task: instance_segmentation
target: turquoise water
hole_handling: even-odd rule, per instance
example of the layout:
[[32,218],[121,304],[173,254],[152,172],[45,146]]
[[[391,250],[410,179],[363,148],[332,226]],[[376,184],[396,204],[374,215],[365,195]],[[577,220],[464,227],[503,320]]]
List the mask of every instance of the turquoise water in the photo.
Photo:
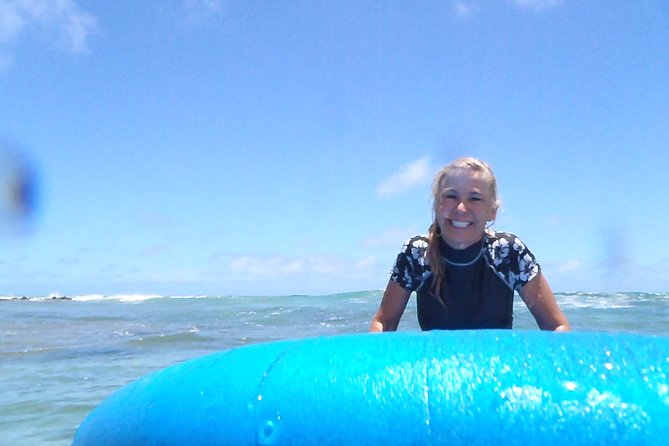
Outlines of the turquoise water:
[[[381,291],[367,291],[323,296],[283,296],[261,297],[217,296],[74,296],[71,301],[36,297],[27,300],[0,298],[0,445],[69,445],[78,425],[93,407],[119,387],[145,374],[204,354],[258,342],[366,331],[381,299]],[[601,331],[622,331],[669,336],[669,294],[631,293],[563,293],[556,296],[574,330]],[[535,329],[536,325],[519,298],[515,308],[515,329]],[[418,330],[413,299],[400,325],[400,330]]]

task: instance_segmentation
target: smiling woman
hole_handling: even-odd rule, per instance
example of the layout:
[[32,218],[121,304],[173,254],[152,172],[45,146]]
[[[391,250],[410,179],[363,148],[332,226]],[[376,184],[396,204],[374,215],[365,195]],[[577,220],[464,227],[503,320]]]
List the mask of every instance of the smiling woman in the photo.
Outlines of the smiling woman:
[[419,324],[423,330],[441,329],[512,328],[514,293],[518,291],[542,330],[569,331],[569,324],[559,307],[535,257],[518,237],[511,233],[491,230],[489,226],[494,222],[500,202],[498,197],[496,179],[490,166],[476,158],[460,158],[441,169],[433,181],[434,217],[427,236],[415,236],[407,242],[398,256],[380,306],[371,323],[371,331],[396,330],[411,293],[416,291]]
[[431,230],[432,235],[441,235],[448,245],[456,249],[463,249],[480,240],[483,232],[487,224],[495,219],[499,203],[495,178],[489,166],[475,159],[462,159],[446,166],[438,172],[433,187],[435,222]]

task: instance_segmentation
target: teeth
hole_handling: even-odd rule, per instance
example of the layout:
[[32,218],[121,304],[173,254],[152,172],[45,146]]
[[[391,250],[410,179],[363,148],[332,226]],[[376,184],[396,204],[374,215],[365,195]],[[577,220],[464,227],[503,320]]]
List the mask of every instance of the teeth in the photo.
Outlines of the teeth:
[[469,226],[471,224],[468,222],[464,222],[451,220],[452,225],[457,228],[465,228]]

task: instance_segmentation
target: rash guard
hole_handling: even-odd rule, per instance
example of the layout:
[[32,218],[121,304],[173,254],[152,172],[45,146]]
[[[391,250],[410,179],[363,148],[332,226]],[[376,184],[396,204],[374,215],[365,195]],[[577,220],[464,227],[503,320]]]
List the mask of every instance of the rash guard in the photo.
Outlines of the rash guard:
[[440,239],[440,246],[445,266],[445,272],[438,298],[431,291],[433,277],[429,261],[425,254],[429,245],[428,237],[421,235],[413,237],[406,242],[398,256],[391,272],[391,279],[410,292],[416,291],[419,324],[422,330],[443,329],[475,329],[512,328],[514,292],[519,290],[542,271],[534,256],[521,240],[512,233],[494,231],[487,229],[481,241],[463,250],[453,249]]

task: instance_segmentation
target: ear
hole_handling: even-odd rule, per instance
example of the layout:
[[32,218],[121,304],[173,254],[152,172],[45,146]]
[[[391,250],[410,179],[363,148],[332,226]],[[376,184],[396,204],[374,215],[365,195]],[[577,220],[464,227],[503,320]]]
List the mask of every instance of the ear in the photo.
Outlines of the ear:
[[499,208],[495,207],[493,208],[492,208],[489,214],[487,221],[494,221],[496,218],[497,213],[498,209]]

